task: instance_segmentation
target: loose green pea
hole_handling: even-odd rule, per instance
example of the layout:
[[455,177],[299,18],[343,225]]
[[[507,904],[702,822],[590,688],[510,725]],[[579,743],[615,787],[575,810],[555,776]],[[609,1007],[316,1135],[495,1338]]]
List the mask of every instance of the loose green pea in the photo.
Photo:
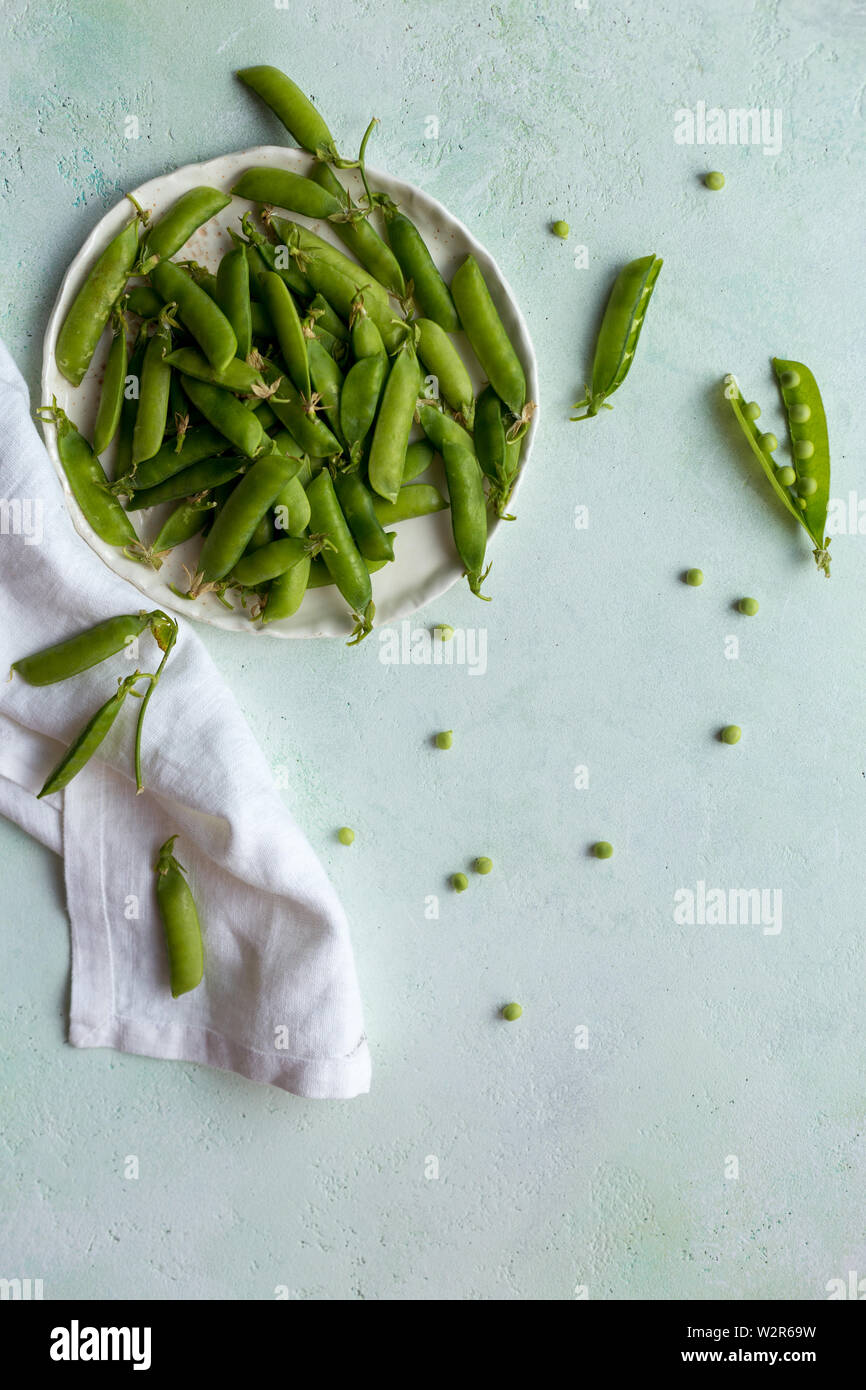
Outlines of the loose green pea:
[[759,436],[759,443],[762,449],[771,453],[778,448],[778,439],[773,433],[766,433]]
[[461,893],[468,888],[468,877],[463,873],[454,873],[451,878],[451,885],[455,892]]
[[801,496],[796,499],[798,508],[804,512],[807,508],[807,502],[806,498]]
[[704,178],[705,187],[713,191],[717,191],[722,189],[725,185],[725,177],[720,171],[711,171],[706,174]]
[[605,859],[612,857],[613,853],[613,848],[610,842],[602,841],[595,843],[592,847],[592,853],[596,858]]
[[435,737],[435,743],[437,748],[445,750],[450,749],[453,743],[453,732],[449,730],[437,733]]
[[694,587],[698,587],[702,585],[704,581],[704,576],[702,571],[698,568],[692,568],[685,572],[685,581],[687,585]]
[[749,597],[745,597],[740,599],[737,606],[740,612],[745,615],[750,616],[756,615],[759,610],[759,605],[756,599]]
[[338,832],[338,838],[340,843],[346,846],[351,845],[355,839],[355,833],[351,828],[344,826]]
[[493,866],[493,862],[489,857],[481,856],[476,859],[473,866],[476,873],[483,875],[489,874],[492,870]]
[[809,405],[804,403],[796,403],[791,405],[788,412],[790,420],[796,423],[806,423],[811,417],[811,409]]
[[799,460],[805,460],[811,458],[814,454],[814,443],[810,440],[797,440],[793,446],[793,456]]
[[757,402],[753,401],[744,405],[742,412],[746,418],[753,421],[758,419],[761,414],[761,408]]
[[782,487],[791,487],[796,481],[796,474],[794,469],[789,466],[784,466],[777,469],[776,474],[776,478]]
[[786,388],[793,388],[800,384],[800,374],[794,370],[786,370],[781,373],[779,379],[781,385]]
[[501,1017],[507,1021],[515,1021],[521,1017],[523,1012],[522,1008],[517,1002],[512,1002],[501,1008]]
[[735,725],[730,725],[723,728],[720,733],[721,741],[729,745],[734,745],[740,741],[742,731],[740,727]]
[[454,636],[454,629],[450,625],[444,624],[440,624],[435,626],[434,630],[435,634],[441,642],[447,642],[452,640]]
[[564,240],[568,238],[570,232],[570,228],[568,223],[562,220],[556,220],[551,227],[551,231],[558,237]]
[[817,480],[813,477],[805,477],[799,480],[798,489],[801,498],[806,498],[814,495],[817,490]]

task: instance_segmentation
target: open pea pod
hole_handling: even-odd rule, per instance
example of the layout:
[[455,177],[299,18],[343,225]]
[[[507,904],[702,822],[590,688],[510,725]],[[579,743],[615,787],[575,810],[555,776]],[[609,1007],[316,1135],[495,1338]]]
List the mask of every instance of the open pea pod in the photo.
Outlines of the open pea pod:
[[608,299],[598,336],[593,363],[591,385],[586,387],[586,397],[575,405],[576,410],[586,407],[584,415],[573,416],[572,421],[596,416],[602,407],[610,409],[606,400],[623,384],[632,364],[651,295],[663,264],[662,260],[653,254],[630,262],[619,272]]
[[[805,472],[798,478],[796,469],[791,469],[796,480],[790,488],[780,477],[769,446],[778,447],[774,437],[763,433],[756,422],[760,412],[756,405],[745,401],[733,374],[725,376],[725,396],[774,493],[791,516],[805,529],[813,544],[813,552],[817,566],[828,578],[830,571],[829,537],[824,536],[829,488],[829,451],[823,406],[811,373],[800,364],[774,359],[788,417],[789,430],[797,427],[797,437],[792,432],[792,445],[807,436],[800,431],[800,425],[811,425],[809,438],[814,450],[806,461],[812,466],[816,484],[814,491],[807,487],[810,496],[801,497],[799,492]],[[808,405],[809,413],[804,420],[790,420],[791,406]],[[787,377],[786,372],[797,376],[796,382]],[[795,409],[795,416],[803,413]],[[784,376],[787,384],[781,384]]]

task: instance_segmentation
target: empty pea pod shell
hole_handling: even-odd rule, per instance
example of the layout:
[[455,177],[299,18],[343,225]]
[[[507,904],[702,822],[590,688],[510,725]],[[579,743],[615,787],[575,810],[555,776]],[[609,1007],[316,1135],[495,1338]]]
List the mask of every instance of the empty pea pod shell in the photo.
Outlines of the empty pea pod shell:
[[584,415],[571,417],[575,420],[593,417],[623,382],[632,364],[651,295],[663,264],[654,254],[630,262],[618,274],[607,303],[597,341],[593,364],[591,386],[587,388],[585,400],[576,403],[576,409],[587,407]]
[[109,244],[91,269],[68,311],[58,335],[55,354],[57,365],[63,376],[75,386],[80,384],[89,366],[98,342],[109,319],[112,309],[122,292],[130,275],[138,253],[138,215],[136,215]]
[[172,854],[177,835],[165,842],[160,849],[156,866],[156,893],[158,908],[164,931],[168,957],[171,993],[174,998],[195,989],[201,981],[203,974],[203,948],[201,927],[195,902],[183,868]]
[[210,186],[197,186],[184,193],[168,211],[152,225],[146,234],[142,260],[147,261],[152,255],[166,260],[174,255],[186,242],[194,231],[227,206],[231,200],[229,196]]
[[497,310],[481,271],[474,257],[469,255],[453,276],[451,289],[453,298],[464,329],[475,353],[492,386],[514,415],[520,417],[526,403],[526,381],[522,366]]

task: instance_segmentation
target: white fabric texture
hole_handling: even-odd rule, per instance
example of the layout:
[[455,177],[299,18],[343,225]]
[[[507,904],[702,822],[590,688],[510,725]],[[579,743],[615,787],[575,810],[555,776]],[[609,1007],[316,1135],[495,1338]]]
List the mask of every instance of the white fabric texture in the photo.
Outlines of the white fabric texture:
[[[64,791],[40,801],[34,796],[65,747],[131,668],[124,653],[66,682],[38,688],[0,676],[0,812],[63,856],[73,952],[69,1043],[210,1064],[309,1098],[350,1098],[369,1090],[370,1064],[347,921],[339,901],[309,844],[279,797],[268,765],[232,696],[190,624],[178,616],[179,638],[148,708],[143,741],[144,794],[136,795],[131,756],[139,701],[129,698],[98,754]],[[0,561],[0,668],[112,616],[152,607],[133,586],[111,573],[73,528],[58,479],[30,414],[26,384],[0,342],[0,503]],[[175,855],[187,869],[203,926],[206,974],[199,988],[175,1000],[170,994],[166,951],[155,899],[153,867],[159,845],[176,832]],[[16,505],[29,498],[44,511],[41,544],[15,532]],[[140,641],[138,666],[152,671],[161,654],[148,633]]]

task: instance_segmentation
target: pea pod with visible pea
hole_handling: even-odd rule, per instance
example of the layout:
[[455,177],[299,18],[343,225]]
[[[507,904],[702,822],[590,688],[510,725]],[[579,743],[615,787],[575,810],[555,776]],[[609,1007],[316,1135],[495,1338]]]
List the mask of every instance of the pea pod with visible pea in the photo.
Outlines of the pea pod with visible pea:
[[196,988],[202,980],[204,967],[202,933],[196,905],[183,868],[172,853],[178,835],[173,835],[161,846],[155,867],[157,904],[164,931],[168,958],[171,994],[176,998]]
[[632,364],[651,295],[663,264],[662,260],[653,254],[630,262],[619,273],[609,296],[597,340],[592,370],[591,385],[587,386],[585,398],[574,406],[579,410],[586,406],[585,413],[571,418],[578,421],[597,415],[601,407],[612,409],[607,404],[607,397],[614,393],[624,381]]

